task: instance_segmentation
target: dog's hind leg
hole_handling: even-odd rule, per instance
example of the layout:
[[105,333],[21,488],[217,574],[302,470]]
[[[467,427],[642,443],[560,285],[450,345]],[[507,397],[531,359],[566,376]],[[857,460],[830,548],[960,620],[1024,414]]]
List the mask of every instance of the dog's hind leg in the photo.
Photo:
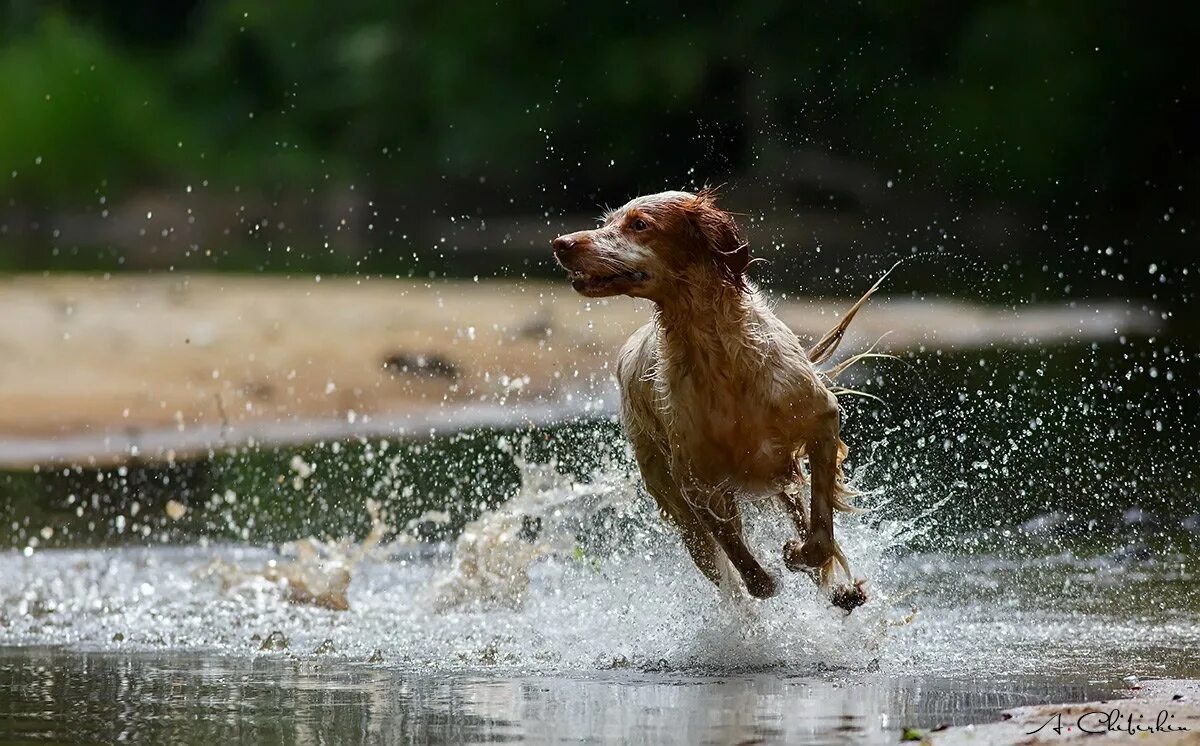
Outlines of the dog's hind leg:
[[867,601],[867,595],[863,587],[863,581],[854,581],[848,562],[834,537],[833,526],[833,508],[848,509],[843,500],[844,489],[839,483],[840,474],[838,466],[839,452],[844,448],[834,430],[834,437],[809,445],[809,454],[812,488],[812,518],[810,535],[801,542],[793,540],[786,543],[784,549],[785,565],[792,570],[809,569],[820,587],[829,588],[836,566],[840,566],[851,583],[833,588],[829,596],[830,602],[848,613]]
[[832,578],[836,562],[850,578],[849,565],[834,537],[833,511],[835,506],[840,504],[837,461],[840,442],[838,435],[838,414],[836,408],[831,415],[822,418],[822,426],[813,440],[807,444],[811,483],[810,535],[798,546],[791,544],[785,545],[785,564],[792,570],[807,567],[817,569],[819,585],[828,586]]
[[749,593],[758,598],[769,598],[777,593],[777,582],[758,562],[745,543],[742,534],[742,522],[735,496],[727,491],[719,491],[711,494],[707,500],[696,500],[693,504],[695,510],[727,557],[741,575]]

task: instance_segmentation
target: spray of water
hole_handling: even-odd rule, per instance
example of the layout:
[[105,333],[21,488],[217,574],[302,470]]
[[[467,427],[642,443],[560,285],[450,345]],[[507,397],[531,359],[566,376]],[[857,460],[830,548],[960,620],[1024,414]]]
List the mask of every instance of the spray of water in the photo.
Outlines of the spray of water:
[[747,518],[747,536],[773,572],[786,578],[780,595],[765,602],[723,594],[695,570],[671,528],[665,525],[629,470],[608,463],[583,481],[560,473],[550,463],[535,463],[512,448],[521,486],[512,498],[468,523],[445,551],[414,539],[408,531],[393,532],[372,502],[372,531],[360,541],[323,542],[310,538],[288,543],[277,550],[233,546],[43,552],[35,558],[9,557],[34,579],[18,587],[6,580],[0,642],[48,643],[93,646],[214,648],[234,652],[286,650],[293,654],[362,656],[426,668],[497,666],[559,671],[622,668],[707,671],[871,667],[887,642],[888,620],[897,616],[888,552],[903,541],[907,527],[850,516],[842,527],[846,548],[873,589],[873,602],[849,616],[830,606],[807,577],[785,572],[779,550],[787,536],[787,522],[770,511],[753,511]]

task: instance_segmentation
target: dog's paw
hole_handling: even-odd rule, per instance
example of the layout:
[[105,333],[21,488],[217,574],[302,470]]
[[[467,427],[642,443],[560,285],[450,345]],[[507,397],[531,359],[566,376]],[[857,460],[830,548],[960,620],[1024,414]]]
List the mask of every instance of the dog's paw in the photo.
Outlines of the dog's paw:
[[836,546],[831,540],[827,540],[817,536],[813,536],[802,542],[796,539],[788,540],[784,546],[784,561],[789,570],[797,571],[823,567],[835,558]]
[[866,581],[859,579],[852,584],[840,586],[834,589],[830,596],[831,604],[846,611],[847,614],[866,603],[868,596],[863,586]]
[[792,572],[806,571],[811,569],[804,563],[802,554],[803,546],[803,541],[800,539],[788,539],[783,546],[783,558],[785,567]]
[[772,597],[776,595],[778,591],[778,581],[769,573],[764,570],[743,577],[748,591],[753,596],[760,599],[764,599]]

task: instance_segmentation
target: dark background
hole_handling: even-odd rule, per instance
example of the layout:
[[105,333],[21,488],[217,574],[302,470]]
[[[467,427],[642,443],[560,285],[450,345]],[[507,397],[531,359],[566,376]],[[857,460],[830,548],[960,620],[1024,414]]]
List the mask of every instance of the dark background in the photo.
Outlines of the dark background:
[[1042,2],[741,2],[721,10],[694,3],[455,2],[95,1],[0,1],[0,271],[149,269],[524,276],[550,273],[548,238],[642,191],[725,183],[726,205],[742,214],[757,252],[772,261],[762,274],[781,287],[820,293],[853,293],[897,256],[916,254],[894,286],[903,292],[963,290],[971,297],[1008,302],[1086,295],[1117,295],[1148,300],[1194,318],[1200,114],[1194,48],[1200,12],[1196,3]]
[[[1162,312],[1168,332],[1156,338],[908,352],[905,360],[865,366],[858,384],[893,403],[848,405],[847,434],[865,460],[864,484],[886,486],[900,516],[953,495],[929,540],[937,545],[949,531],[998,542],[1029,519],[1032,535],[1082,536],[1100,546],[1146,528],[1195,531],[1198,274],[1200,4],[1088,2],[740,2],[719,10],[700,4],[594,2],[284,2],[277,0],[0,0],[0,276],[25,272],[224,272],[502,278],[554,276],[548,241],[639,193],[720,183],[764,263],[753,270],[775,292],[857,296],[898,257],[910,257],[883,292],[1010,304],[1102,297]],[[519,475],[486,431],[475,440],[412,447],[401,479],[423,487],[415,500],[375,484],[359,450],[335,457],[313,445],[321,498],[299,504],[287,479],[292,447],[213,453],[201,464],[141,465],[118,480],[81,468],[0,474],[0,521],[20,546],[44,525],[67,525],[52,540],[68,543],[94,532],[111,541],[110,520],[141,499],[162,535],[242,538],[255,513],[204,512],[203,501],[227,489],[263,497],[255,540],[366,530],[363,494],[385,496],[395,514],[410,517],[464,495],[456,521],[513,493]],[[567,455],[599,458],[596,443],[620,442],[614,426],[583,422],[544,438]],[[65,318],[75,303],[45,291],[31,301]],[[183,523],[168,522],[161,505],[171,498],[196,506]],[[64,367],[77,364],[65,338],[45,341]],[[76,493],[92,500],[91,512],[77,512]]]

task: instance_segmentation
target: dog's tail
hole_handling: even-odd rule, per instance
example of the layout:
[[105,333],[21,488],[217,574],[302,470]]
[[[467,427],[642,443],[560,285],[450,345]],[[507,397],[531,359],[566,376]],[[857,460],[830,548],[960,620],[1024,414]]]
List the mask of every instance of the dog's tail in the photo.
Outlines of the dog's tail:
[[829,360],[837,350],[844,336],[846,330],[858,312],[879,288],[887,278],[904,259],[897,262],[875,282],[873,286],[849,309],[837,325],[825,333],[808,351],[808,356],[813,365],[819,365]]
[[[813,365],[820,365],[830,360],[838,348],[848,327],[858,312],[902,261],[901,259],[882,275],[846,313],[837,325],[824,334],[808,351],[808,356]],[[842,464],[848,453],[848,447],[839,439],[836,461],[836,476],[832,504],[837,511],[854,512],[858,510],[850,504],[850,499],[861,493],[848,484]],[[837,376],[862,359],[873,357],[892,357],[874,352],[875,344],[866,351],[850,357],[822,374],[831,383]],[[853,579],[846,558],[836,547],[834,560],[842,567],[848,578]],[[822,578],[827,582],[832,575],[833,561],[822,572]],[[835,389],[835,394],[850,393],[863,393],[848,389]]]

